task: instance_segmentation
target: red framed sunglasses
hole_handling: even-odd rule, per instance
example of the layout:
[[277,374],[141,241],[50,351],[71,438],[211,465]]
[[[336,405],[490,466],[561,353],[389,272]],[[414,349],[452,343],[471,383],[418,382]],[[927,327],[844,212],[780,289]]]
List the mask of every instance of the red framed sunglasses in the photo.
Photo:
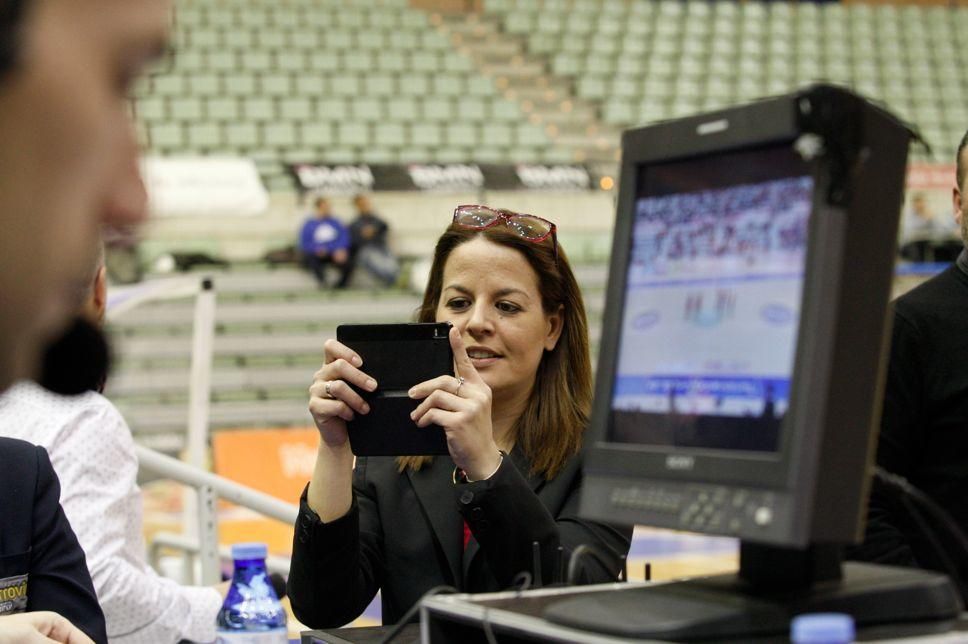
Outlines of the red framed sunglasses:
[[495,209],[481,205],[459,205],[454,210],[453,219],[454,223],[463,227],[478,230],[483,230],[502,223],[510,230],[522,238],[535,243],[540,243],[544,241],[550,236],[553,240],[553,245],[556,265],[558,256],[557,249],[556,225],[552,222],[537,216],[515,212],[503,209]]

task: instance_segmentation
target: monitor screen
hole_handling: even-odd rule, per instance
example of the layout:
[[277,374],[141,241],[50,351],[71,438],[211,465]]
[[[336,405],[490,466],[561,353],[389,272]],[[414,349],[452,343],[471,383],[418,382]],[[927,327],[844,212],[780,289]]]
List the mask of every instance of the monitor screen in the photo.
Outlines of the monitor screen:
[[815,187],[807,166],[788,144],[638,167],[634,199],[634,218],[629,250],[608,440],[614,443],[775,453],[779,448],[781,423],[787,409],[799,325],[809,221]]

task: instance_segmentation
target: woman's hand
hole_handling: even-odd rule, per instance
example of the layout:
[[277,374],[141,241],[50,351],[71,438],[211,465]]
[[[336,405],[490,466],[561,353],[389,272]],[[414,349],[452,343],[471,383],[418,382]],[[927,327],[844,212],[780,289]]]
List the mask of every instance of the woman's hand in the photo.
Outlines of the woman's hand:
[[500,465],[501,457],[498,447],[494,440],[491,416],[492,392],[474,367],[467,353],[459,330],[455,327],[450,330],[449,338],[454,355],[458,376],[443,376],[415,385],[409,392],[410,398],[423,400],[411,416],[419,428],[435,424],[444,428],[450,454],[456,465],[462,469],[472,481],[488,477]]
[[377,386],[376,381],[361,370],[362,360],[354,351],[333,339],[328,339],[324,345],[324,365],[315,373],[313,383],[309,389],[310,397],[309,408],[325,446],[333,448],[343,448],[348,440],[346,422],[353,419],[356,413],[365,414],[369,412],[369,405],[347,383],[351,383],[367,391],[374,391]]

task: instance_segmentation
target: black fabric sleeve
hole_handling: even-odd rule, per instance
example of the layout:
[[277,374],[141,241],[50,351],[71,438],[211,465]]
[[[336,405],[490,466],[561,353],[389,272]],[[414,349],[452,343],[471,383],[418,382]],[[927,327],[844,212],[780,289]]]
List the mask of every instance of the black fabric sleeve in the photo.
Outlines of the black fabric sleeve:
[[37,476],[34,494],[29,577],[28,582],[28,611],[54,611],[66,618],[96,642],[107,643],[105,622],[86,563],[85,555],[59,503],[60,485],[46,452],[43,448],[35,447]]
[[[925,412],[924,397],[925,366],[922,353],[924,349],[917,327],[902,314],[895,314],[877,453],[877,464],[892,473],[909,477],[922,451]],[[876,484],[869,499],[866,529],[863,543],[848,550],[849,558],[886,564],[914,566],[920,565],[911,548],[903,527],[906,522],[903,508]]]
[[381,586],[385,571],[381,530],[374,500],[365,490],[365,459],[358,459],[354,475],[354,496],[350,511],[345,516],[325,524],[308,505],[306,498],[308,486],[301,496],[299,513],[295,529],[290,573],[287,584],[287,591],[294,614],[302,623],[312,628],[332,628],[341,626],[357,618],[365,609]]
[[580,459],[574,458],[553,481],[564,486],[563,502],[554,516],[530,488],[528,482],[509,458],[505,458],[498,470],[490,479],[455,486],[459,511],[468,524],[486,557],[488,567],[501,587],[510,587],[520,572],[527,571],[534,574],[533,542],[540,544],[542,580],[545,584],[558,581],[558,546],[564,547],[563,560],[566,565],[572,552],[581,544],[589,545],[604,555],[609,564],[603,565],[593,558],[583,561],[580,583],[601,583],[615,580],[622,567],[622,559],[629,551],[633,526],[612,526],[578,518],[578,508],[581,482]]

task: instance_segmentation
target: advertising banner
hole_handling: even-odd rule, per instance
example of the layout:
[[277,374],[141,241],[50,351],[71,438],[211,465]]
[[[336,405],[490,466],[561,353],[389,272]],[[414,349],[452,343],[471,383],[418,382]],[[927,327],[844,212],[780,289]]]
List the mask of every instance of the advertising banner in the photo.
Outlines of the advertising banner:
[[228,157],[201,157],[171,158],[149,157],[143,161],[143,174],[153,214],[162,217],[193,216],[216,216],[243,217],[260,215],[266,211],[269,202],[268,195],[252,159]]
[[358,164],[326,164],[305,163],[291,165],[290,169],[301,191],[332,195],[348,195],[360,192],[387,191],[470,192],[482,190],[529,190],[586,191],[598,187],[588,168],[579,164],[486,164],[464,163]]

